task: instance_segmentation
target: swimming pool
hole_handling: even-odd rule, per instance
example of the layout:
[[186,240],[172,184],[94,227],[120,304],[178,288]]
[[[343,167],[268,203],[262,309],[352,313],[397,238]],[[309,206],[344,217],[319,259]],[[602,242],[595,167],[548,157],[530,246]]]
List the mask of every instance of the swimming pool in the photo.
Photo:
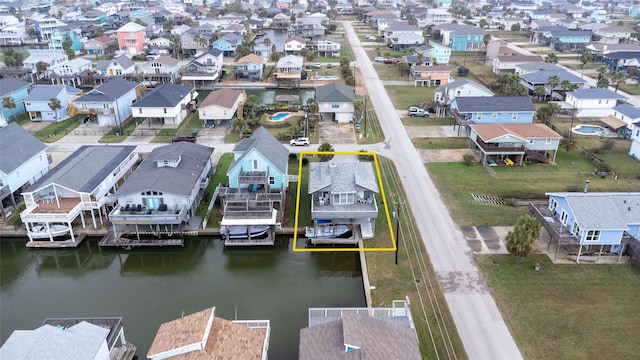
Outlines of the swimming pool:
[[601,126],[595,125],[578,125],[572,129],[572,132],[579,134],[591,136],[591,135],[596,136],[611,136],[615,135],[607,129]]
[[287,117],[291,114],[288,112],[280,112],[273,114],[270,119],[272,121],[280,121],[285,120],[283,119]]

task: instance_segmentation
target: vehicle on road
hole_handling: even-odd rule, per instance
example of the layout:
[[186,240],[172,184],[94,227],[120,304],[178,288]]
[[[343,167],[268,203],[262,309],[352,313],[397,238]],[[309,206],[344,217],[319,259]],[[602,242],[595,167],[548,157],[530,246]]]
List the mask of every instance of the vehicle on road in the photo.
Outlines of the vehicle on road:
[[384,62],[385,60],[385,58],[383,57],[375,57],[374,61],[377,62]]
[[322,66],[323,65],[319,62],[315,62],[317,63],[314,63],[313,67],[317,69],[321,68]]
[[386,58],[385,60],[384,58],[384,63],[387,64],[394,64],[400,61],[396,58]]
[[309,139],[305,137],[301,137],[299,138],[290,140],[290,146],[308,146],[310,143]]
[[332,63],[327,63],[326,67],[327,69],[331,69],[333,67]]
[[359,123],[355,123],[354,126],[355,131],[357,132],[361,131],[361,125]]
[[377,36],[373,35],[367,35],[366,38],[367,40],[371,40],[373,41],[377,40]]
[[429,115],[427,110],[417,107],[413,107],[413,106],[408,108],[408,115],[412,117],[417,117],[415,116],[422,117],[428,117]]

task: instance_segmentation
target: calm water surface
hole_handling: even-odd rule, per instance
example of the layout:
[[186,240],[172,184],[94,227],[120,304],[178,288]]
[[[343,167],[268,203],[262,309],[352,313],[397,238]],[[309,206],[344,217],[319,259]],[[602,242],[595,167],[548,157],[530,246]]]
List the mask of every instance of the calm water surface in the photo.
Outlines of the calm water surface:
[[126,338],[138,347],[138,355],[143,360],[160,324],[180,317],[182,311],[188,314],[216,305],[216,315],[228,319],[246,319],[270,319],[272,328],[269,359],[297,359],[299,330],[307,325],[307,308],[312,307],[365,306],[360,264],[356,253],[292,253],[289,239],[280,239],[273,248],[224,248],[221,239],[188,238],[183,248],[118,250],[100,249],[96,240],[87,241],[77,250],[54,250],[26,249],[23,240],[0,240],[0,336],[2,344],[15,329],[35,329],[47,317],[84,317],[123,316]]

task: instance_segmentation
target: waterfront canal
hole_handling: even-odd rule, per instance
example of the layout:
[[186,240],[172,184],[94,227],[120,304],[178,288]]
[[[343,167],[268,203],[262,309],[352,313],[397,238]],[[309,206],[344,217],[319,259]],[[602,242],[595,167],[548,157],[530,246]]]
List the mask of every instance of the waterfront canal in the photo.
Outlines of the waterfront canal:
[[275,246],[262,248],[225,248],[220,238],[186,238],[185,247],[123,250],[100,249],[96,239],[88,240],[76,250],[54,250],[26,249],[24,240],[2,239],[0,247],[0,337],[3,344],[14,329],[36,329],[46,317],[89,317],[122,316],[127,340],[138,346],[138,359],[144,359],[160,324],[180,317],[182,311],[188,314],[216,305],[216,316],[233,320],[237,312],[237,319],[271,319],[271,335],[269,358],[278,360],[297,359],[299,330],[307,325],[308,307],[364,307],[365,303],[361,271],[358,254],[333,252],[311,253],[293,253],[289,238],[279,238]]

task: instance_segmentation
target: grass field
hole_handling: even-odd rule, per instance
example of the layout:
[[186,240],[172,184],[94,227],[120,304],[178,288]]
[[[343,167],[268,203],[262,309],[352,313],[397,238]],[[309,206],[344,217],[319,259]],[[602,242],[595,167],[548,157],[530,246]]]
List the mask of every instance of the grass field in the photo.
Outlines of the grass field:
[[[221,155],[216,165],[216,170],[214,174],[211,178],[206,190],[204,200],[198,206],[196,213],[199,216],[205,216],[208,206],[208,201],[213,194],[218,184],[228,184],[228,179],[226,173],[233,159],[233,153],[227,153],[222,155]],[[214,207],[207,224],[207,228],[215,228],[219,227],[219,223],[223,218],[216,212]]]
[[403,86],[385,86],[386,89],[396,109],[406,109],[410,106],[426,102],[432,102],[434,98],[434,92],[437,87],[425,87]]
[[407,73],[401,76],[398,67],[394,64],[374,63],[374,68],[379,76],[380,80],[399,81],[409,81],[409,77]]
[[[637,300],[640,296],[640,270],[636,266],[628,264],[599,265],[553,264],[546,255],[532,255],[524,259],[517,265],[515,257],[508,255],[477,255],[477,262],[490,288],[491,292],[525,359],[636,359],[640,351],[640,342],[635,341],[639,333],[640,314],[637,310]],[[540,263],[541,269],[538,273],[533,270],[535,263]],[[490,261],[499,261],[499,266],[492,265]]]
[[527,213],[526,206],[501,206],[476,202],[470,195],[472,193],[518,199],[546,199],[545,192],[581,191],[586,180],[590,180],[590,191],[640,191],[640,180],[615,180],[611,177],[601,178],[592,175],[594,166],[585,160],[579,151],[568,151],[560,150],[556,159],[557,165],[533,165],[521,167],[497,167],[492,169],[497,173],[494,178],[480,165],[467,166],[462,163],[430,163],[425,166],[448,207],[454,221],[461,226],[512,226],[518,217]]
[[72,117],[65,120],[57,122],[53,122],[44,128],[34,134],[35,137],[42,142],[47,143],[55,142],[59,140],[66,135],[71,131],[77,128],[80,124],[80,117],[79,115]]
[[416,138],[412,139],[414,146],[418,149],[463,149],[468,147],[467,142],[465,138],[452,138],[449,137],[445,138]]

